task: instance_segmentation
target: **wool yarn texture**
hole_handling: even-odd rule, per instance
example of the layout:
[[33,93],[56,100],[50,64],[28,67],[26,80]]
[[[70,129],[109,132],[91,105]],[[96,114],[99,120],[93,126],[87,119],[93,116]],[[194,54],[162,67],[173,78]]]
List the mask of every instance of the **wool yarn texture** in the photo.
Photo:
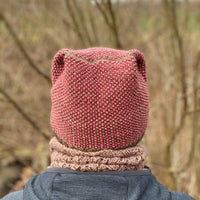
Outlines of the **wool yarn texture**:
[[[66,149],[76,151],[78,155],[87,155],[84,153],[90,153],[93,155],[98,152],[111,151],[115,152],[115,157],[120,151],[131,149],[134,153],[130,156],[135,155],[135,150],[142,153],[141,157],[143,161],[146,154],[137,144],[142,138],[147,127],[148,122],[149,104],[149,98],[147,84],[146,62],[143,55],[138,49],[126,50],[121,50],[104,47],[93,47],[91,48],[77,50],[67,49],[62,49],[57,52],[52,61],[52,77],[51,100],[52,102],[50,124],[55,134],[54,142],[50,142],[50,151],[55,159],[55,151],[60,152],[63,162],[68,162],[63,157],[61,149],[66,152]],[[62,148],[54,148],[60,142]],[[75,169],[86,170],[83,166]],[[66,155],[71,155],[72,151],[70,151]],[[100,171],[96,167],[94,171]],[[108,169],[103,166],[102,170]],[[59,164],[59,166],[64,166],[64,164]]]
[[63,144],[59,142],[59,140],[54,136],[49,143],[50,149],[51,161],[50,168],[56,167],[61,168],[69,168],[74,170],[83,171],[107,171],[130,170],[144,170],[144,162],[146,158],[147,154],[146,150],[143,146],[139,145],[133,146],[135,147],[130,147],[125,149],[115,150],[108,149],[99,151],[90,152],[86,152],[71,148],[67,147]]

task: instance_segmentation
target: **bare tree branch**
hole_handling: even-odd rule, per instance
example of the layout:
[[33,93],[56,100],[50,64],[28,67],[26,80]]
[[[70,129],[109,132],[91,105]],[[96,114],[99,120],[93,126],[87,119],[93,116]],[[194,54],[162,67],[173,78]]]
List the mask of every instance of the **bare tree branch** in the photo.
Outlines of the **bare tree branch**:
[[175,2],[176,4],[175,0],[171,0],[172,14],[172,19],[171,21],[173,30],[174,30],[176,40],[178,44],[179,52],[179,63],[181,79],[181,86],[184,103],[184,111],[188,110],[187,109],[187,98],[186,93],[187,95],[186,80],[185,69],[184,56],[183,41],[181,36],[180,33],[177,20],[176,12],[175,7],[176,7]]
[[64,18],[62,18],[62,20],[66,27],[70,27],[74,32],[76,32],[76,28],[71,24]]
[[15,100],[10,97],[1,87],[0,89],[0,93],[7,99],[9,103],[13,105],[15,109],[19,112],[26,121],[37,131],[46,139],[49,140],[50,138],[46,133],[42,131],[40,127],[27,115],[21,107],[17,104]]
[[[95,45],[99,46],[97,45],[99,45],[99,41],[98,38],[95,24],[94,20],[95,20],[92,13],[94,13],[90,10],[89,9],[89,13],[88,13],[91,26],[94,37],[94,41]],[[90,8],[91,10],[91,7]]]
[[180,115],[179,113],[180,119],[178,125],[174,124],[171,128],[171,133],[166,145],[165,158],[165,162],[167,165],[169,170],[169,174],[171,181],[172,189],[176,190],[176,182],[175,173],[172,169],[171,171],[172,166],[171,159],[171,154],[172,148],[171,150],[172,145],[177,137],[178,137],[181,131],[185,121],[187,115],[188,105],[188,100],[186,82],[185,66],[183,42],[182,38],[180,34],[176,12],[176,4],[175,0],[163,0],[166,16],[167,22],[169,26],[171,33],[171,41],[174,59],[176,63],[177,67],[176,68],[176,75],[179,88],[182,98],[181,103],[182,107],[180,107]]
[[172,0],[169,2],[168,0],[164,0],[166,10],[169,15],[168,20],[169,18],[169,25],[171,26],[171,30],[174,31],[174,38],[177,43],[178,43],[179,55],[177,59],[179,61],[178,64],[179,71],[178,69],[178,74],[181,74],[181,83],[180,81],[182,97],[184,106],[182,112],[181,111],[180,121],[179,125],[173,130],[172,129],[172,133],[167,143],[166,148],[166,159],[170,168],[171,164],[170,163],[170,148],[175,139],[179,134],[184,124],[187,113],[187,107],[186,82],[185,70],[184,57],[183,44],[178,27],[177,20],[176,12],[175,7],[175,2],[176,1]]
[[81,10],[77,4],[77,1],[76,0],[72,1],[73,3],[73,7],[76,9],[75,12],[77,15],[79,19],[79,28],[81,25],[83,32],[86,34],[84,34],[87,39],[89,45],[91,46],[93,45],[93,41],[91,39],[86,23],[85,17],[82,10]]
[[87,47],[87,45],[83,35],[81,31],[80,30],[77,20],[74,13],[72,9],[72,7],[70,3],[72,1],[66,0],[65,0],[68,11],[71,19],[74,25],[76,31],[75,31],[79,38],[83,46],[83,47]]
[[113,33],[114,33],[113,35],[115,39],[116,46],[117,48],[121,48],[122,46],[119,40],[119,36],[117,27],[116,22],[116,18],[114,14],[114,12],[112,6],[111,0],[108,0],[107,2],[109,11],[112,21],[112,25]]
[[112,29],[113,28],[111,22],[110,24],[109,19],[106,12],[105,12],[98,1],[99,0],[95,0],[95,3],[97,7],[101,13],[107,25]]
[[[116,23],[116,19],[112,6],[111,0],[107,0],[106,3],[107,11],[106,11],[102,8],[101,4],[105,3],[103,2],[99,3],[98,0],[95,0],[95,3],[98,9],[101,13],[106,23],[110,29],[112,33],[112,37],[114,40],[114,45],[115,47],[120,49],[121,47],[122,49],[122,46],[119,40],[119,36],[117,27]],[[111,22],[109,21],[111,20]],[[109,19],[110,17],[110,20]]]
[[42,72],[39,68],[34,62],[27,52],[25,48],[20,40],[17,35],[10,23],[2,13],[0,13],[0,20],[4,21],[7,28],[9,32],[13,38],[18,47],[30,65],[30,67],[31,67],[41,76],[50,84],[51,84],[51,80],[49,76]]
[[186,170],[192,162],[193,158],[194,160],[195,143],[195,137],[198,130],[198,119],[199,113],[198,115],[199,109],[198,111],[197,95],[198,87],[197,89],[198,84],[197,86],[198,81],[199,69],[198,67],[200,63],[200,50],[197,55],[197,58],[195,62],[194,63],[193,67],[195,74],[194,72],[193,83],[193,93],[194,97],[193,98],[194,104],[194,108],[192,124],[192,134],[191,138],[190,149],[187,161],[184,163],[183,164],[180,169],[176,170],[173,172],[180,173]]

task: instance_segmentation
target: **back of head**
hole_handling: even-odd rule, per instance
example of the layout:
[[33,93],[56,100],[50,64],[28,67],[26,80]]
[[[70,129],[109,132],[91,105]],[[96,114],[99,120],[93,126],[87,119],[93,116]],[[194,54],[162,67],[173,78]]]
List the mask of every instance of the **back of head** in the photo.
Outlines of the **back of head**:
[[[149,103],[149,98],[147,86],[147,81],[146,66],[143,54],[137,50],[120,50],[109,48],[96,47],[87,49],[77,50],[63,49],[57,52],[53,60],[52,73],[52,82],[51,97],[52,101],[51,116],[51,125],[56,137],[50,143],[50,149],[55,161],[56,155],[60,152],[65,151],[67,155],[82,155],[85,159],[85,156],[101,157],[104,155],[126,157],[137,149],[142,147],[137,145],[141,139],[146,129],[148,121]],[[55,148],[59,146],[63,149],[55,154]],[[75,169],[68,164],[65,166]],[[94,171],[102,170],[104,169],[95,169]],[[83,169],[80,167],[76,167],[76,169]],[[52,166],[55,166],[55,162],[53,162]],[[140,152],[144,151],[140,149]],[[62,161],[62,167],[64,166]]]

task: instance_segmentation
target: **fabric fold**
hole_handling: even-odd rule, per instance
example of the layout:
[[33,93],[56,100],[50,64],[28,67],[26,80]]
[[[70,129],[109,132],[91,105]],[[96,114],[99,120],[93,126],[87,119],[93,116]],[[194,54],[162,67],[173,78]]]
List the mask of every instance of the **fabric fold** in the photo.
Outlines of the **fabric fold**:
[[108,149],[94,152],[85,152],[75,149],[67,147],[59,142],[59,140],[55,137],[53,137],[50,142],[49,145],[51,161],[50,167],[71,168],[69,169],[84,171],[102,171],[125,170],[144,170],[144,161],[147,156],[147,152],[145,148],[141,145],[137,145],[129,148],[117,150],[112,150]]

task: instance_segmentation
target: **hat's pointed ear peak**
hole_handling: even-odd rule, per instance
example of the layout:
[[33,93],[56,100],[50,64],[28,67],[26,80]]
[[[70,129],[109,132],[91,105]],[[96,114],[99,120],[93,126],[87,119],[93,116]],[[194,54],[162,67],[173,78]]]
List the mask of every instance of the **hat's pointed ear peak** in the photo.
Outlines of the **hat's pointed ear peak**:
[[58,78],[62,73],[65,67],[66,62],[65,61],[66,53],[70,50],[68,49],[62,49],[58,51],[55,55],[52,61],[52,66],[51,70],[52,76],[52,84],[54,84]]
[[133,63],[135,67],[137,67],[139,74],[140,72],[143,77],[145,81],[147,81],[147,77],[146,66],[146,62],[144,56],[142,52],[136,49],[132,49],[134,50],[130,50],[130,52],[133,58],[134,63]]

